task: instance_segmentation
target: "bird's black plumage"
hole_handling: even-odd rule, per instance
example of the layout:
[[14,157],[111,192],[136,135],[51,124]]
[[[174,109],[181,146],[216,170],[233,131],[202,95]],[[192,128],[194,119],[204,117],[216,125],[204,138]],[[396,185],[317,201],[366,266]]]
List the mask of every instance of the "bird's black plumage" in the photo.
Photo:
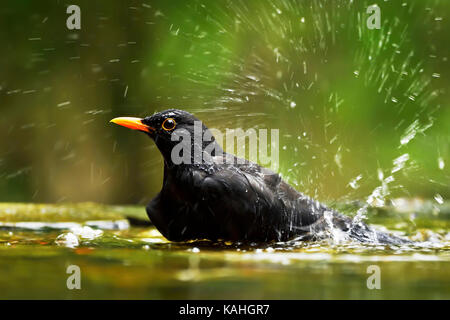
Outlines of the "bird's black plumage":
[[[146,209],[150,219],[159,231],[168,239],[174,241],[181,241],[197,239],[224,240],[251,242],[285,241],[296,238],[305,239],[321,239],[331,237],[336,234],[352,239],[364,242],[395,243],[404,243],[402,239],[376,231],[362,223],[353,223],[352,219],[339,213],[304,195],[282,180],[278,174],[249,161],[241,159],[225,152],[214,140],[196,142],[193,136],[190,142],[192,149],[191,156],[192,162],[177,164],[172,160],[172,150],[179,141],[172,141],[172,136],[176,129],[183,129],[190,133],[194,132],[194,122],[199,120],[189,113],[181,110],[170,109],[139,120],[148,129],[136,128],[145,132],[153,139],[164,158],[164,176],[162,190],[148,205]],[[194,161],[193,157],[195,148],[202,151],[204,156],[200,162]],[[201,123],[202,134],[209,133],[208,128]],[[207,146],[213,146],[212,152],[205,153]],[[170,123],[165,120],[170,118]]]

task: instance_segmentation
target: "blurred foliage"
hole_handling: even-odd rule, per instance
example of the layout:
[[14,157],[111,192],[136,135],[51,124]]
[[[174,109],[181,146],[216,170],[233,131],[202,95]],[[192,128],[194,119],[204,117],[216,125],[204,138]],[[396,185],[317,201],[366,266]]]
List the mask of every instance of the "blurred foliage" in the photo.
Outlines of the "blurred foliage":
[[[364,199],[391,174],[395,180],[389,184],[389,196],[449,197],[450,135],[449,86],[449,1],[378,1],[381,11],[382,30],[369,30],[366,25],[368,1],[149,1],[7,1],[0,3],[0,200],[33,202],[90,201],[109,203],[146,203],[159,191],[162,179],[162,159],[153,143],[143,135],[110,125],[108,121],[115,116],[142,116],[171,107],[181,108],[194,113],[208,125],[217,128],[280,128],[280,173],[300,190],[319,199]],[[75,3],[81,7],[81,31],[71,31],[66,28],[66,6]],[[404,154],[410,155],[406,165],[395,172],[393,160]],[[348,182],[360,175],[359,187],[351,188]]]

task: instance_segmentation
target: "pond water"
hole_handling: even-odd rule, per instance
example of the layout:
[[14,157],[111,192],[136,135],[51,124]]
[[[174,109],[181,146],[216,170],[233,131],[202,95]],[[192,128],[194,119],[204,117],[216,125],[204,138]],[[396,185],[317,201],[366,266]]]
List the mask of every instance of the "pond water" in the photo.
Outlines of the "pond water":
[[[174,243],[166,241],[153,226],[128,226],[127,222],[111,224],[97,222],[97,228],[90,222],[68,222],[72,225],[49,223],[38,225],[33,222],[3,224],[0,231],[0,299],[51,299],[265,299],[450,299],[450,236],[448,231],[449,215],[444,209],[423,219],[420,213],[395,213],[384,210],[371,214],[369,220],[379,228],[388,227],[390,231],[418,241],[414,245],[386,246],[331,241],[321,242],[297,242],[264,244],[212,243],[208,241],[199,241],[187,243]],[[68,290],[66,282],[70,275],[66,272],[69,265],[79,266],[81,274],[81,290]],[[367,282],[372,273],[368,273],[368,266],[379,266],[381,289],[368,289]],[[144,213],[144,208],[131,208],[129,212]]]

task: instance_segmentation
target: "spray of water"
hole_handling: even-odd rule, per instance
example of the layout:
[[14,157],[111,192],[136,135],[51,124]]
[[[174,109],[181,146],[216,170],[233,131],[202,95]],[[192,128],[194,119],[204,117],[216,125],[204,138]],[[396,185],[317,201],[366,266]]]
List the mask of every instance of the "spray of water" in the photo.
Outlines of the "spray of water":
[[[186,95],[195,96],[201,89],[203,105],[201,112],[215,112],[228,115],[224,120],[233,126],[247,125],[260,126],[264,123],[280,128],[281,175],[306,194],[326,200],[331,194],[343,200],[365,198],[365,202],[355,216],[355,224],[364,221],[369,206],[383,206],[388,196],[409,193],[402,183],[410,173],[420,171],[420,165],[408,148],[433,127],[440,105],[435,102],[439,94],[431,82],[440,75],[429,67],[421,54],[411,48],[413,30],[405,22],[410,15],[421,16],[431,27],[430,33],[437,28],[436,12],[414,3],[386,3],[381,7],[382,21],[380,30],[370,30],[366,25],[368,1],[336,1],[331,4],[325,1],[297,1],[284,0],[253,3],[242,1],[206,5],[194,1],[193,10],[198,16],[171,26],[173,36],[189,44],[189,53],[185,54],[186,68],[179,76],[191,86]],[[279,112],[279,118],[264,118]],[[439,167],[444,168],[444,160],[440,157]],[[207,68],[189,67],[207,64]],[[358,164],[366,169],[358,171]],[[379,143],[382,138],[390,143]]]

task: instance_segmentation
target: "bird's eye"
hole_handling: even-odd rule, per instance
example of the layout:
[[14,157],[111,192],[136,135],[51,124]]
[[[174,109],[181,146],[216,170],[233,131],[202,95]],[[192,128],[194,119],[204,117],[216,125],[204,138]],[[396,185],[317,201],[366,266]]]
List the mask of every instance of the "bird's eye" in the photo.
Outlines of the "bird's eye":
[[172,118],[168,118],[164,120],[162,124],[162,128],[166,131],[170,131],[174,129],[176,125],[176,123],[174,119]]

